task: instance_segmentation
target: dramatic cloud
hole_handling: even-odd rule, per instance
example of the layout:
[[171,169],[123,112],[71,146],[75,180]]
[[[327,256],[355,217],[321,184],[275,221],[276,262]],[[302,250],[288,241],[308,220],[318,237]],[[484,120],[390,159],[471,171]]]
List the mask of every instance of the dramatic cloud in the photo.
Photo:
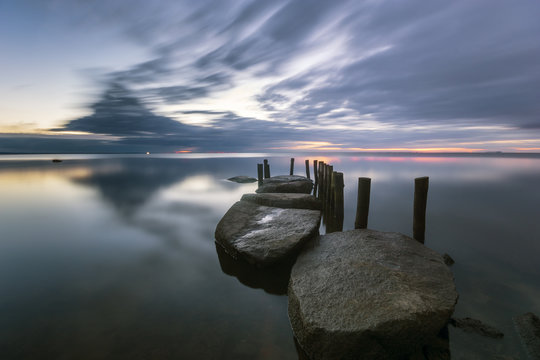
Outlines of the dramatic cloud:
[[[96,103],[91,105],[92,114],[69,122],[62,127],[50,130],[56,133],[86,133],[103,136],[99,143],[91,142],[94,146],[101,146],[108,151],[120,152],[145,151],[176,151],[180,150],[203,151],[208,150],[223,151],[261,150],[261,144],[270,144],[286,138],[292,129],[290,127],[238,116],[232,112],[186,111],[184,115],[198,114],[208,116],[213,116],[212,126],[206,127],[187,125],[167,117],[155,115],[144,106],[128,89],[116,83],[111,83],[110,87]],[[66,145],[72,144],[62,138]]]
[[150,58],[142,62],[103,72],[101,78],[106,93],[90,108],[93,114],[67,123],[56,131],[79,131],[118,137],[117,144],[148,146],[160,142],[165,148],[188,147],[200,150],[250,150],[262,144],[267,148],[305,147],[308,142],[328,142],[328,148],[421,148],[428,147],[485,149],[490,150],[540,147],[540,46],[538,41],[540,2],[531,0],[426,1],[278,0],[131,1],[127,2],[49,0],[49,5],[70,15],[78,29],[91,32],[98,28],[112,28],[129,41],[147,50]]
[[150,136],[182,133],[186,127],[178,122],[165,117],[154,115],[141,104],[138,99],[130,94],[129,91],[119,84],[111,84],[110,87],[99,101],[91,106],[93,114],[70,122],[63,128],[52,130],[84,132],[99,134],[118,136]]

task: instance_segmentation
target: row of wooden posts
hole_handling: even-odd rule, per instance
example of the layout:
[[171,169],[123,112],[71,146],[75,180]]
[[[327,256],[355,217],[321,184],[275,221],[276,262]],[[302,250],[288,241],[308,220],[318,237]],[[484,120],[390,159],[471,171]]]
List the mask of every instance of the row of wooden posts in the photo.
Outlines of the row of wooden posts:
[[[314,184],[313,195],[322,200],[323,208],[323,223],[325,224],[327,233],[339,231],[343,231],[344,205],[344,186],[343,173],[334,171],[334,167],[321,161],[313,160],[313,170]],[[425,236],[425,220],[429,179],[428,177],[420,177],[414,180],[413,232],[413,238],[424,244]],[[367,229],[370,200],[371,184],[371,179],[367,177],[358,177],[357,207],[355,221],[355,229]],[[267,159],[264,159],[263,164],[257,164],[258,180],[259,187],[263,184],[263,178],[270,178],[270,166]],[[306,178],[311,179],[309,159],[305,159]],[[290,158],[290,175],[294,174],[294,158]]]

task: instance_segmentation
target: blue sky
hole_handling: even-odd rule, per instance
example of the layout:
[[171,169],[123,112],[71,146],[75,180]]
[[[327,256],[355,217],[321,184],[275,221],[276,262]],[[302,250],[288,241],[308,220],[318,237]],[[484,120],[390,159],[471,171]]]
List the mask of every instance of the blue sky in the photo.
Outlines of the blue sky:
[[227,0],[204,1],[5,0],[0,3],[0,152],[204,151],[303,150],[388,151],[540,151],[540,21],[540,2],[533,0],[418,1],[278,0],[267,1]]

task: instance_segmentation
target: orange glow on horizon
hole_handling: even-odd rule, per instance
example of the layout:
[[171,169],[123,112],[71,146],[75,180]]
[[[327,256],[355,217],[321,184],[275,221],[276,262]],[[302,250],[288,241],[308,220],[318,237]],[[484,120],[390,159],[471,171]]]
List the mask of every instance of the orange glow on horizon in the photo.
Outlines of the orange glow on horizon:
[[448,163],[457,162],[456,158],[452,157],[428,157],[392,156],[383,157],[369,156],[356,156],[349,158],[355,162],[365,161],[388,162],[408,162],[431,163]]
[[330,142],[324,141],[296,141],[293,146],[289,146],[277,147],[269,148],[272,150],[343,150],[339,147],[338,146],[343,144],[334,144]]
[[190,153],[193,151],[189,150],[179,150],[175,151],[175,153]]
[[357,152],[396,152],[419,153],[470,153],[488,151],[487,149],[483,148],[451,147],[403,147],[373,148],[351,147],[344,147],[343,144],[338,144],[326,141],[296,141],[289,146],[275,147],[270,150],[297,150],[320,151],[334,151]]
[[533,147],[529,148],[513,148],[513,150],[520,151],[540,151],[540,147]]
[[348,151],[371,152],[408,152],[431,153],[471,153],[475,152],[486,151],[486,149],[478,148],[472,148],[450,147],[435,147],[431,148],[347,148],[341,149]]

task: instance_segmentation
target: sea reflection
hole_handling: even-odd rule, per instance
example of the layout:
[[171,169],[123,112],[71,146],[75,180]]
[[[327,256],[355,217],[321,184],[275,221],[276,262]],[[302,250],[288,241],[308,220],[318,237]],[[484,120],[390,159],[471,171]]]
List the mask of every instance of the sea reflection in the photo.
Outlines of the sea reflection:
[[227,274],[235,277],[243,284],[252,288],[260,288],[270,294],[283,295],[287,294],[287,289],[292,267],[295,261],[295,256],[292,257],[268,268],[258,268],[240,259],[233,259],[220,245],[216,243],[216,251],[222,271]]
[[209,169],[201,168],[193,161],[175,161],[168,159],[132,159],[128,158],[94,167],[84,176],[72,176],[71,180],[78,184],[90,186],[97,189],[105,200],[109,203],[123,216],[130,217],[142,206],[155,196],[158,191],[169,188],[174,184],[174,189],[180,198],[188,202],[193,199],[193,195],[203,193],[207,199],[211,192],[221,194],[225,188],[225,183],[216,187],[214,178],[208,175]]
[[286,315],[286,299],[247,288],[222,272],[215,253],[213,232],[223,210],[246,192],[251,192],[253,185],[232,184],[221,179],[236,171],[234,160],[223,166],[199,160],[149,159],[111,159],[65,161],[61,164],[27,163],[25,168],[14,164],[0,166],[0,185],[2,200],[0,223],[0,352],[5,359],[68,358],[84,359],[209,358],[297,358]]
[[[199,358],[298,359],[287,315],[286,287],[289,268],[276,277],[271,273],[259,274],[234,262],[215,247],[214,228],[226,210],[244,194],[255,191],[257,184],[236,184],[223,179],[238,175],[256,176],[256,166],[263,158],[191,159],[170,156],[156,157],[72,156],[57,164],[43,158],[0,160],[0,359],[66,358],[87,359]],[[452,267],[460,296],[456,316],[478,318],[504,331],[505,339],[496,341],[472,338],[450,327],[450,346],[453,358],[488,358],[495,352],[519,358],[523,355],[510,318],[528,311],[540,313],[540,288],[537,257],[540,252],[540,226],[537,207],[540,202],[540,159],[481,158],[395,157],[309,157],[327,162],[345,175],[343,230],[353,229],[358,176],[372,177],[369,229],[412,233],[413,178],[426,175],[430,177],[427,212],[426,245],[442,253],[447,252],[457,261]],[[272,175],[289,174],[289,157],[270,157]],[[296,174],[304,174],[304,158],[296,157]]]

